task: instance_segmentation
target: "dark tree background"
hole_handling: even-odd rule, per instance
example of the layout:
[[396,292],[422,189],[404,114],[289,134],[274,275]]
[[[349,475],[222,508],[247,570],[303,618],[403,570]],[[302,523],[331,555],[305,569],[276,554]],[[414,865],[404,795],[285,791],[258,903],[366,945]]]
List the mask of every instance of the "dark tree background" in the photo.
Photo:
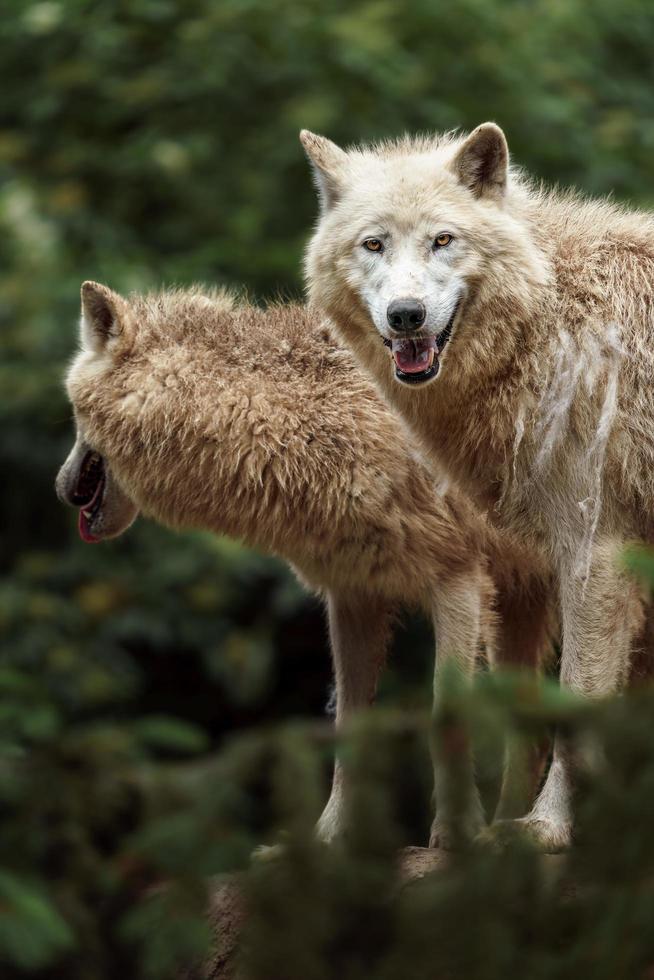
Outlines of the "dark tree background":
[[[246,286],[254,298],[301,295],[301,252],[316,210],[311,180],[296,135],[305,126],[345,143],[413,131],[465,127],[493,118],[505,128],[514,159],[541,177],[649,207],[654,203],[654,7],[646,0],[558,0],[464,0],[452,5],[416,0],[404,5],[378,0],[62,0],[5,0],[0,21],[0,647],[0,737],[10,759],[34,750],[47,774],[59,772],[71,732],[113,731],[102,766],[121,755],[115,740],[127,731],[149,759],[176,758],[221,744],[228,733],[289,716],[320,716],[326,699],[329,669],[321,608],[301,591],[281,563],[203,534],[175,535],[141,521],[121,540],[91,549],[78,540],[73,518],[54,499],[53,476],[70,448],[73,430],[61,378],[76,344],[80,281],[90,277],[122,291],[198,281]],[[429,702],[430,638],[425,627],[412,623],[398,644],[388,701],[423,708]],[[36,836],[8,835],[7,861],[17,876],[0,885],[2,894],[48,862],[47,846]],[[5,773],[4,793],[14,801],[13,828],[30,809],[31,791]],[[422,835],[427,818],[409,812],[408,825]]]

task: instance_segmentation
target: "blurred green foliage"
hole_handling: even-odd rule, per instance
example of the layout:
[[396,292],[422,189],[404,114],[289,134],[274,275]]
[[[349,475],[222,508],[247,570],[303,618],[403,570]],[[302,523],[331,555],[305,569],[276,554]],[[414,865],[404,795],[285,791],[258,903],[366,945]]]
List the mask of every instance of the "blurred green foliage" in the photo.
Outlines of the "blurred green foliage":
[[[54,476],[72,442],[72,423],[62,387],[64,367],[75,346],[79,283],[90,277],[122,290],[201,280],[246,286],[256,297],[299,294],[301,249],[315,212],[314,191],[296,136],[301,126],[320,131],[343,143],[419,130],[468,127],[493,117],[505,128],[515,159],[543,177],[650,206],[654,201],[651,161],[654,148],[654,8],[645,0],[593,0],[464,0],[449,6],[418,0],[402,5],[377,0],[123,0],[5,0],[0,23],[0,572],[0,804],[4,812],[0,873],[0,960],[3,978],[46,969],[48,977],[165,976],[171,962],[202,947],[207,933],[197,913],[204,903],[203,877],[239,862],[266,822],[259,783],[243,788],[239,766],[206,753],[230,732],[293,714],[320,714],[329,671],[320,609],[304,597],[281,564],[203,535],[173,535],[141,522],[122,540],[93,549],[83,545],[52,492]],[[411,912],[398,912],[428,961],[434,946],[413,922],[441,921],[449,902],[469,922],[469,892],[456,877],[412,898]],[[413,628],[390,686],[406,707],[426,706],[429,688],[410,690],[429,670],[429,639]],[[427,828],[427,777],[404,765],[394,774],[424,813],[405,815],[415,834]],[[613,909],[614,925],[593,933],[601,950],[632,911],[642,915],[649,891],[636,911],[624,897]],[[372,915],[367,885],[357,893],[353,863],[338,880],[362,915]],[[595,976],[637,976],[608,957],[603,974],[587,964],[588,947],[576,962]],[[643,733],[634,736],[631,759],[651,762]],[[495,894],[495,928],[517,942]],[[464,975],[498,977],[480,954]],[[574,975],[541,964],[528,975]],[[319,886],[321,870],[311,884],[300,876],[298,896]],[[331,926],[315,922],[305,934],[329,936]],[[645,836],[635,836],[631,851],[648,855]],[[457,931],[432,934],[452,950]],[[525,911],[521,937],[536,926]],[[479,894],[490,897],[491,869]],[[169,883],[163,892],[148,890],[161,878]],[[593,902],[603,901],[595,878]]]
[[[398,725],[390,718],[368,719],[351,738],[349,758],[356,773],[351,809],[357,829],[340,848],[327,854],[310,840],[309,823],[305,824],[305,838],[297,829],[278,862],[256,867],[244,877],[251,910],[243,941],[247,980],[321,980],[338,976],[354,980],[448,980],[453,977],[500,980],[509,976],[571,980],[583,975],[614,980],[650,977],[654,958],[654,940],[648,924],[654,907],[654,852],[651,845],[654,763],[651,729],[652,691],[610,703],[583,706],[548,684],[532,688],[528,710],[516,706],[514,680],[489,676],[472,693],[445,692],[444,707],[450,719],[470,732],[479,744],[492,737],[498,721],[521,737],[542,732],[548,722],[556,722],[579,761],[577,845],[568,855],[542,857],[518,836],[508,848],[480,847],[450,856],[437,872],[408,886],[401,876],[395,849],[397,833],[389,790],[389,761],[398,747]],[[425,721],[404,718],[404,723],[424,738]],[[449,776],[455,782],[458,772],[453,758]]]
[[[327,848],[316,841],[312,830],[320,809],[322,765],[332,746],[327,726],[290,725],[240,736],[211,758],[192,752],[202,747],[189,728],[165,726],[156,735],[181,754],[175,763],[158,758],[142,725],[73,724],[56,739],[24,732],[1,758],[0,785],[8,832],[0,836],[0,957],[4,977],[108,978],[226,977],[199,970],[205,956],[224,963],[220,918],[213,934],[205,914],[214,880],[240,868],[238,886],[249,908],[238,955],[247,980],[396,980],[503,979],[508,975],[574,980],[582,973],[608,980],[647,979],[653,966],[654,854],[650,829],[654,813],[654,743],[651,735],[652,691],[642,692],[611,702],[583,705],[551,683],[488,675],[471,692],[453,684],[442,693],[441,708],[447,721],[483,748],[508,729],[519,739],[542,734],[555,722],[579,762],[577,844],[566,856],[542,858],[519,836],[503,849],[481,846],[455,854],[434,875],[407,885],[401,878],[396,849],[403,842],[393,775],[398,766],[409,766],[428,738],[429,713],[376,713],[364,718],[341,740],[340,751],[351,772],[350,833],[341,844]],[[276,826],[284,831],[281,852],[250,864],[249,851]],[[272,800],[264,826],[260,818],[262,784]],[[455,786],[459,775],[455,740],[448,777]],[[516,683],[529,690],[526,706],[516,701]],[[482,751],[479,777],[488,777]]]

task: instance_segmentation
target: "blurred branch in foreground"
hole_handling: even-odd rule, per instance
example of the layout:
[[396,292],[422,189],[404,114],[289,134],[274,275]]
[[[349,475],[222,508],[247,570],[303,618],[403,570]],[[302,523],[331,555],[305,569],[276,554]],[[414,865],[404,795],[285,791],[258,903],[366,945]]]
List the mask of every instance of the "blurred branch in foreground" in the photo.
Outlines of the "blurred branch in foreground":
[[[449,723],[463,726],[475,744],[488,813],[492,812],[497,791],[497,736],[509,725],[517,739],[558,725],[584,761],[579,787],[579,839],[574,849],[551,866],[521,838],[452,854],[435,875],[401,889],[397,850],[403,843],[395,778],[398,768],[416,763],[415,747],[425,744],[432,724],[428,716],[372,712],[361,717],[338,747],[353,775],[348,834],[330,849],[317,842],[313,833],[333,739],[328,727],[293,725],[236,738],[213,758],[202,754],[202,741],[190,726],[162,718],[147,725],[81,724],[47,738],[44,724],[26,725],[20,737],[5,743],[1,773],[7,820],[1,840],[4,908],[0,947],[5,976],[92,977],[168,977],[206,956],[213,939],[206,916],[212,878],[240,869],[239,888],[248,908],[241,947],[247,980],[305,980],[343,975],[352,978],[505,977],[508,971],[536,977],[549,965],[553,976],[577,976],[579,968],[619,980],[641,975],[654,961],[654,941],[646,925],[654,903],[654,849],[650,830],[654,814],[654,744],[651,738],[652,692],[643,690],[609,702],[582,706],[552,684],[487,674],[471,691],[453,683],[441,700]],[[33,693],[4,676],[5,689],[27,717],[39,707]],[[255,844],[278,837],[282,848],[267,859],[249,861]],[[456,764],[451,765],[448,778],[456,784]]]

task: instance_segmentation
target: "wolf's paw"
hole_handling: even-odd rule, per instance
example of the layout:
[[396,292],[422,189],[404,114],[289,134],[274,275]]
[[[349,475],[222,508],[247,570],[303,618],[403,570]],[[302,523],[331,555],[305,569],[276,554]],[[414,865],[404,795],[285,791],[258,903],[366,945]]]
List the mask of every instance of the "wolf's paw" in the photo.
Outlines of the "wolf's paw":
[[499,820],[481,831],[475,839],[475,844],[483,848],[487,848],[497,851],[503,850],[517,841],[529,842],[538,849],[546,853],[555,853],[565,850],[571,845],[572,840],[571,827],[567,824],[528,816],[512,820]]
[[556,853],[568,849],[572,843],[572,828],[570,823],[556,821],[540,817],[533,817],[527,816],[514,821],[521,826],[531,842],[535,844],[538,848],[546,853]]
[[435,817],[430,830],[429,847],[452,851],[464,849],[478,837],[485,828],[485,820],[479,815],[472,815],[455,826],[451,823]]

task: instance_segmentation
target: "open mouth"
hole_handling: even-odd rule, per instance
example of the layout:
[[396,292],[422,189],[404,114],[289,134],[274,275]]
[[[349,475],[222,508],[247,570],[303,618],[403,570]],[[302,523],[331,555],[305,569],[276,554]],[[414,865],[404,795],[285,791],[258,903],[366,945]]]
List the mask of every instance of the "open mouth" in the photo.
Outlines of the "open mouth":
[[416,385],[426,382],[436,377],[440,368],[440,357],[451,336],[454,321],[459,307],[458,302],[445,328],[437,335],[395,339],[391,340],[384,339],[384,343],[391,349],[391,353],[395,368],[396,378],[403,383]]
[[102,457],[96,451],[89,451],[84,457],[81,464],[76,484],[70,499],[73,505],[80,508],[78,523],[79,532],[82,539],[88,543],[96,543],[101,539],[93,534],[93,525],[102,507],[106,481],[104,463]]

